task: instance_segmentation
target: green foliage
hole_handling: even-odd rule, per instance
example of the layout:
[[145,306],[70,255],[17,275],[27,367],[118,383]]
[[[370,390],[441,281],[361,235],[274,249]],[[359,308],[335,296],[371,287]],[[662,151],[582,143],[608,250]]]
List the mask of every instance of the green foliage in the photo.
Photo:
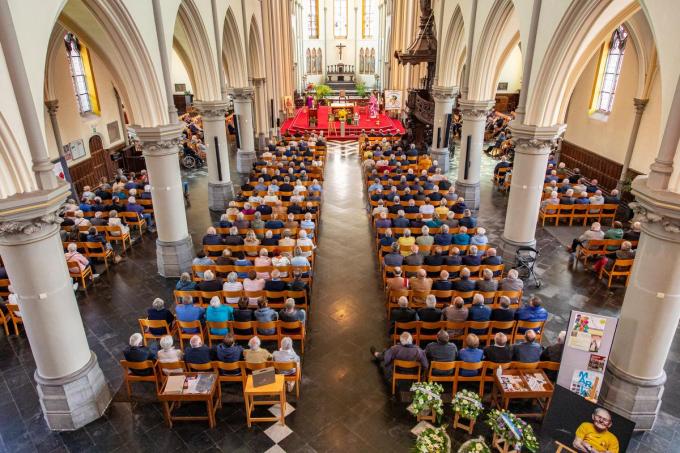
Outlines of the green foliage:
[[356,83],[356,89],[357,93],[361,98],[365,98],[368,97],[368,92],[366,88],[366,86],[364,82],[361,81]]
[[317,100],[320,100],[328,96],[332,93],[332,89],[327,85],[323,84],[319,84],[314,87],[314,88],[316,95]]

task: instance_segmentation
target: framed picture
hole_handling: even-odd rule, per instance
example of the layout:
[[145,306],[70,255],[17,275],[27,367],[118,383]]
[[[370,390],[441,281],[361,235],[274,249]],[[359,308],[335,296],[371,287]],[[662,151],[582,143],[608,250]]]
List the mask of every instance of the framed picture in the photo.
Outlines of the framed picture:
[[118,125],[118,121],[114,121],[107,124],[107,130],[109,137],[109,143],[114,143],[120,140],[121,136],[120,135],[120,129]]
[[499,82],[497,88],[497,90],[501,90],[504,91],[508,89],[508,82]]
[[78,139],[69,143],[70,150],[71,156],[74,161],[79,159],[85,156],[86,154],[85,148],[82,139]]
[[402,106],[402,100],[403,98],[401,90],[384,90],[385,104],[385,110],[401,110]]

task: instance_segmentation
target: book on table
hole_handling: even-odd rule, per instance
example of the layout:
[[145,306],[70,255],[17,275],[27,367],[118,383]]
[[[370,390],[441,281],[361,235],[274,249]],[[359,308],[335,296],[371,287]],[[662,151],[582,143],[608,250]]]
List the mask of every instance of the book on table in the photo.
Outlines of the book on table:
[[182,394],[183,389],[185,380],[185,375],[170,375],[167,379],[163,394]]

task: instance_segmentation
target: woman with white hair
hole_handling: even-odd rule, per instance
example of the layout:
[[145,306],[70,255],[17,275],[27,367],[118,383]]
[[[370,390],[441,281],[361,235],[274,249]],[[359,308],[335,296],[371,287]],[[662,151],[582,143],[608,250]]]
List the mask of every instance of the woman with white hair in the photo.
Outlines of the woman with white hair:
[[[254,261],[254,267],[268,267],[272,266],[272,262],[267,249],[266,248],[262,248],[259,253],[259,256],[256,257]],[[266,280],[270,279],[270,275],[269,270],[262,270],[256,269],[258,279],[261,278]]]
[[312,255],[312,251],[315,247],[313,242],[308,236],[305,230],[298,230],[298,238],[296,242],[296,247],[312,247],[312,250],[302,252],[302,256],[308,257]]
[[[228,305],[222,304],[219,297],[215,296],[210,301],[209,306],[206,311],[206,322],[222,322],[233,321],[233,308]],[[228,332],[228,328],[211,328],[209,333],[216,335],[224,335]]]
[[[488,243],[488,239],[486,235],[486,231],[484,228],[480,227],[476,229],[476,233],[470,239],[470,245],[476,245],[476,246],[489,244]],[[483,253],[483,251],[480,252]]]
[[[500,282],[499,289],[502,291],[519,291],[523,290],[523,281],[519,277],[518,271],[515,269],[510,269],[505,278]],[[511,298],[512,303],[516,303],[518,302],[517,298]]]
[[[223,291],[227,291],[231,292],[242,291],[243,287],[242,283],[238,281],[238,274],[235,272],[231,272],[227,275],[227,279],[223,285]],[[231,304],[237,304],[240,299],[240,295],[235,297],[227,297],[225,300],[226,303]]]
[[254,257],[258,256],[259,251],[254,248],[260,245],[260,240],[256,237],[255,233],[251,228],[246,234],[244,241],[245,246],[253,247],[253,249],[246,252],[248,256]]
[[240,212],[235,201],[231,201],[230,200],[228,209],[226,210],[226,214],[229,220],[234,219],[235,219],[239,212]]
[[420,247],[431,247],[434,243],[434,236],[430,235],[430,228],[424,225],[421,229],[421,235],[416,238],[416,244]]
[[310,213],[306,213],[303,220],[302,220],[299,227],[307,231],[306,232],[307,236],[311,239],[313,239],[315,234],[315,223],[312,219],[312,214]]
[[[293,340],[289,337],[283,337],[281,341],[281,348],[273,353],[273,362],[286,363],[292,362],[300,363],[300,358],[293,348]],[[298,371],[294,367],[293,369],[282,371],[281,374],[288,375],[294,375]],[[295,383],[291,381],[287,382],[288,391],[292,391]]]
[[211,226],[207,228],[206,233],[203,237],[202,242],[203,245],[220,245],[224,243],[220,235],[218,235],[215,228]]
[[588,248],[588,240],[600,240],[604,239],[605,233],[601,229],[601,224],[598,222],[593,222],[589,230],[585,231],[582,235],[572,241],[571,247],[567,249],[570,253],[576,252],[579,246]]
[[[155,353],[147,347],[143,345],[143,336],[139,333],[133,333],[129,339],[129,346],[122,352],[126,361],[133,362],[143,362],[149,360],[155,360]],[[140,376],[147,376],[153,373],[152,369],[137,370],[131,369],[132,374]]]
[[[152,303],[152,307],[147,310],[147,320],[164,320],[167,324],[169,329],[172,329],[173,324],[175,317],[173,313],[165,307],[165,303],[163,299],[159,298],[155,298]],[[150,332],[155,335],[161,335],[167,332],[162,328],[151,328]]]
[[[494,292],[498,290],[498,281],[494,279],[494,274],[492,270],[488,269],[484,269],[482,273],[484,278],[476,281],[477,290],[483,292]],[[485,303],[493,303],[493,296],[490,298],[486,298]]]
[[273,203],[277,201],[278,199],[276,188],[277,187],[270,186],[268,189],[267,193],[263,198],[263,202],[266,203]]
[[[157,352],[158,363],[173,363],[181,361],[183,357],[182,351],[175,348],[173,344],[173,337],[169,335],[164,335],[159,342],[161,349]],[[161,364],[161,368],[164,374],[181,374],[183,370],[172,368],[163,368]]]
[[120,236],[122,231],[123,234],[129,234],[129,226],[123,224],[121,219],[118,215],[116,210],[109,211],[108,226],[112,226],[119,227],[121,231],[115,230],[108,232],[113,236]]
[[271,353],[265,349],[261,347],[261,341],[258,336],[253,336],[248,343],[249,348],[243,351],[243,355],[246,362],[253,363],[263,363],[272,360],[273,357]]
[[191,275],[187,272],[183,272],[180,277],[175,287],[176,290],[183,291],[193,291],[196,287],[196,283],[192,281]]
[[71,265],[69,268],[69,272],[76,273],[84,271],[90,264],[87,258],[79,252],[76,243],[69,243],[67,247],[67,251],[64,255],[67,262],[73,263],[77,264],[77,267]]
[[279,312],[279,320],[286,322],[294,322],[299,321],[304,323],[306,318],[306,314],[304,309],[297,309],[295,299],[291,298],[287,298],[284,304],[284,308]]
[[80,209],[75,211],[74,226],[75,228],[84,227],[88,227],[91,225],[88,219],[84,217],[84,212]]

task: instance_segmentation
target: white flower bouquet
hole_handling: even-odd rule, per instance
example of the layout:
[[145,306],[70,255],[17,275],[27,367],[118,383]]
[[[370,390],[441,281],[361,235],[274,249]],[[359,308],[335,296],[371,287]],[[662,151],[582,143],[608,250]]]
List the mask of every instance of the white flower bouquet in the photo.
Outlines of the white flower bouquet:
[[440,427],[429,428],[423,431],[417,438],[416,443],[412,450],[413,453],[449,453],[451,448],[451,442],[444,426]]

